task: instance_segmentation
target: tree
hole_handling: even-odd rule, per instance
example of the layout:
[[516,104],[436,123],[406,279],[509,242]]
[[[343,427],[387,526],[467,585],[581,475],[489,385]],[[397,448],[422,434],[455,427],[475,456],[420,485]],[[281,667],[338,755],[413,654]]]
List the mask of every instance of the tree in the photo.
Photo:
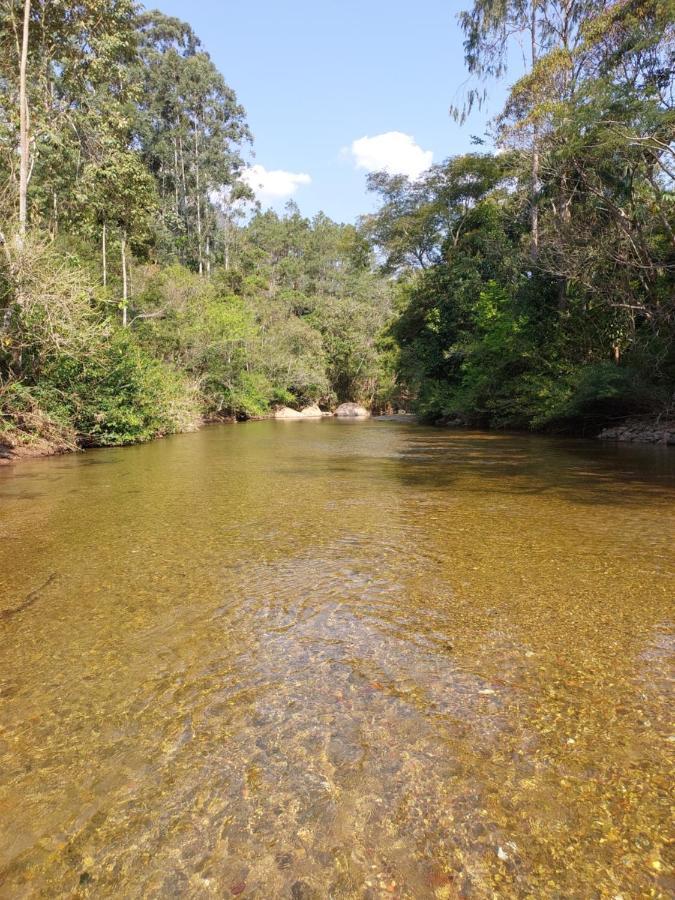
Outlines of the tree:
[[[6,100],[2,118],[5,154],[0,165],[18,200],[17,224],[24,231],[33,210],[42,222],[51,216],[56,222],[62,203],[67,208],[74,187],[104,123],[109,133],[114,122],[122,132],[126,122],[119,112],[130,97],[128,62],[133,54],[135,11],[133,0],[90,0],[68,5],[66,12],[61,5],[38,0],[22,4],[21,28],[19,24],[17,0],[3,0],[0,4],[0,80]],[[14,171],[13,148],[19,145],[19,171]]]
[[489,191],[504,183],[509,175],[513,160],[507,155],[498,157],[474,153],[452,158],[431,168],[414,182],[401,175],[392,176],[385,173],[376,173],[368,177],[368,188],[380,196],[383,203],[377,212],[361,219],[362,230],[384,255],[384,267],[387,272],[405,271],[408,267],[425,269],[440,262],[448,248],[457,245],[469,213],[476,203]]
[[[536,87],[544,67],[540,62],[545,55],[549,63],[553,58],[563,75],[562,91],[569,89],[573,82],[573,73],[568,65],[569,56],[580,37],[580,26],[594,10],[600,7],[604,0],[475,0],[471,10],[460,13],[459,22],[465,34],[465,59],[469,72],[482,82],[503,77],[506,72],[509,55],[522,37],[527,38],[526,75],[521,86],[527,85],[530,89],[529,116],[520,118],[519,134],[526,142],[530,159],[530,207],[532,256],[536,259],[539,243],[539,202],[542,185],[540,176],[541,126]],[[487,97],[485,87],[470,90],[463,110],[453,109],[454,114],[464,119],[475,104],[481,105]]]
[[138,251],[146,246],[151,236],[153,216],[157,207],[154,181],[144,167],[137,152],[112,149],[100,164],[92,164],[83,175],[84,195],[93,224],[101,228],[104,282],[107,269],[106,242],[109,226],[116,228],[119,233],[122,288],[121,308],[123,327],[128,325],[129,288],[128,277],[128,250],[130,245]]
[[543,226],[539,265],[558,279],[562,306],[581,292],[585,303],[601,304],[613,317],[612,355],[617,360],[641,319],[658,328],[674,313],[671,293],[675,224],[672,201],[675,152],[675,108],[672,91],[672,58],[675,30],[668,3],[641,0],[617,5],[579,22],[575,43],[562,65],[555,50],[542,58],[535,74],[513,88],[506,111],[513,129],[530,115],[534,104],[542,126],[541,137],[543,185],[540,201]]
[[188,25],[158,12],[145,13],[140,20],[141,36],[137,75],[143,87],[136,125],[137,137],[145,164],[156,180],[164,225],[171,238],[166,249],[202,273],[211,266],[212,233],[217,220],[212,199],[236,182],[243,165],[239,149],[250,137],[243,109]]
[[23,237],[26,231],[27,215],[27,192],[28,182],[29,148],[28,104],[26,82],[30,20],[30,0],[24,0],[23,28],[22,32],[19,92],[20,122],[20,174],[19,197],[19,233]]

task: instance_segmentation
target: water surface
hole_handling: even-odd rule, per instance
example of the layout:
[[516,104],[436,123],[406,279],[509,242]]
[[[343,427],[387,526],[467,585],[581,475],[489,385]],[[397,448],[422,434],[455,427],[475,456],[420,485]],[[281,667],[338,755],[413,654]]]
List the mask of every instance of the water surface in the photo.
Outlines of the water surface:
[[669,729],[668,654],[672,647],[675,456],[672,451],[520,436],[438,431],[392,422],[305,421],[222,426],[144,446],[27,463],[0,470],[0,897],[22,897],[479,898],[665,898],[673,893],[667,848],[671,811],[672,737]]

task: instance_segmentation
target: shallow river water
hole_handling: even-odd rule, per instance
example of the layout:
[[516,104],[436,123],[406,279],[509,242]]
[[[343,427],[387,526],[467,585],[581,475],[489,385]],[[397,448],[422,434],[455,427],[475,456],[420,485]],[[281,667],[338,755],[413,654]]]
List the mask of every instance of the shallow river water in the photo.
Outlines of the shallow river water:
[[26,463],[0,469],[0,897],[228,898],[608,898],[669,897],[674,893],[667,842],[671,821],[672,752],[668,684],[674,590],[675,456],[673,451],[531,437],[432,430],[389,421],[343,422],[330,420],[221,426],[143,446]]

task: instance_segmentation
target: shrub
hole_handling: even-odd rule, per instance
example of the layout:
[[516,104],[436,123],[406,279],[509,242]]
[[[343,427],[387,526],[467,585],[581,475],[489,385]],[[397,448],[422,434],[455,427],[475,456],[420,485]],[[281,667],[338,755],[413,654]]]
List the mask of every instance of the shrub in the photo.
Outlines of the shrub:
[[147,440],[153,437],[188,430],[196,425],[199,419],[197,391],[187,378],[167,364],[151,356],[139,347],[133,335],[126,331],[116,330],[107,342],[84,358],[57,358],[44,374],[44,378],[61,397],[80,440],[84,445],[117,445]]

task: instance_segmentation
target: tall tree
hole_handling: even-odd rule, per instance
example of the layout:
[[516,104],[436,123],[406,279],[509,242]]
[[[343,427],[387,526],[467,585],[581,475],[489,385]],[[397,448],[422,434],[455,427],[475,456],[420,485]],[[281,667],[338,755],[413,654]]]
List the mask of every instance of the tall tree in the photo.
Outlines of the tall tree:
[[[566,62],[580,35],[580,24],[587,19],[593,10],[602,6],[604,0],[475,0],[471,9],[460,13],[459,20],[465,35],[465,60],[470,73],[483,83],[483,87],[474,87],[469,92],[463,110],[452,109],[456,116],[465,117],[474,105],[481,105],[487,97],[485,81],[502,77],[506,73],[510,55],[525,38],[527,50],[523,53],[529,87],[536,86],[542,57],[546,55],[550,59],[554,50]],[[531,102],[527,121],[521,121],[520,136],[526,136],[530,161],[530,207],[532,256],[537,258],[539,243],[539,202],[542,185],[540,172],[541,130],[540,111],[535,102]],[[573,79],[567,79],[567,65],[562,65],[568,87]]]
[[675,99],[672,74],[675,55],[675,26],[671,3],[660,0],[635,0],[610,8],[584,23],[579,43],[570,59],[576,82],[574,92],[553,94],[545,105],[547,126],[542,143],[545,188],[542,206],[545,215],[541,264],[571,286],[579,286],[592,301],[623,314],[624,337],[618,331],[613,353],[617,359],[629,332],[634,332],[636,318],[650,321],[654,326],[675,315],[672,285],[675,272],[675,210],[672,200],[675,183]]
[[122,292],[120,303],[123,326],[128,325],[129,289],[129,248],[142,251],[152,238],[153,218],[157,208],[157,200],[154,181],[143,165],[139,153],[112,148],[101,163],[93,163],[86,169],[83,179],[83,195],[86,199],[88,215],[96,230],[100,230],[102,246],[104,281],[107,270],[106,245],[111,228],[115,230],[119,243]]
[[158,12],[145,13],[141,20],[141,38],[138,76],[143,88],[137,123],[137,134],[144,160],[156,179],[162,206],[162,215],[167,234],[172,236],[166,249],[170,253],[176,247],[180,259],[196,268],[202,274],[209,265],[212,241],[209,231],[216,220],[212,197],[234,183],[242,169],[241,146],[251,139],[243,109],[188,25]]
[[410,269],[426,269],[439,262],[458,242],[470,210],[488,191],[494,188],[510,174],[511,159],[507,154],[497,157],[487,154],[472,153],[452,158],[432,167],[414,182],[404,176],[375,173],[368,177],[368,188],[380,197],[381,205],[378,212],[361,218],[361,229],[384,255],[384,267],[387,272],[401,272]]
[[[135,6],[133,0],[85,0],[65,6],[40,0],[20,4],[15,0],[1,0],[0,5],[0,84],[8,103],[4,110],[2,125],[7,138],[0,161],[18,204],[17,222],[20,230],[24,229],[33,212],[42,221],[57,218],[61,209],[67,209],[76,183],[102,129],[124,131],[128,124],[120,111],[131,95],[128,64],[133,55],[135,38]],[[19,169],[16,173],[12,155],[15,146],[19,148]]]
[[23,27],[22,32],[19,85],[20,127],[20,170],[19,193],[19,232],[21,236],[25,235],[27,219],[27,199],[29,152],[29,131],[27,88],[26,84],[27,76],[28,47],[30,23],[30,0],[24,0]]

